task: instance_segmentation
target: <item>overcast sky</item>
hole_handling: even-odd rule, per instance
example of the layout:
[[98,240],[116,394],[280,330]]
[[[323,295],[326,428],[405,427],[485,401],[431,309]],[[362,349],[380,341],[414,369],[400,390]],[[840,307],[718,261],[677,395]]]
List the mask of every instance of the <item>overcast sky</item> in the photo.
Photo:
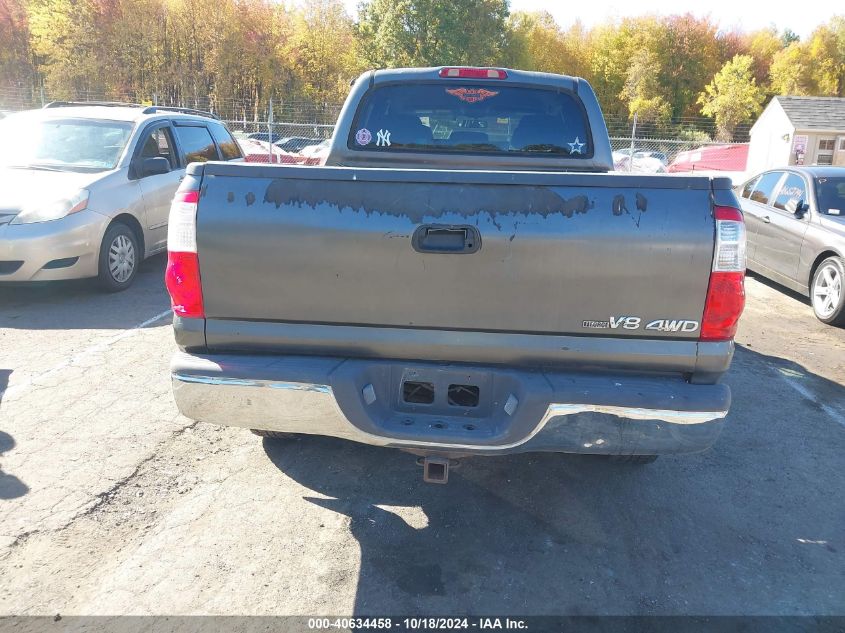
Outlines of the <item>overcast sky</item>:
[[[699,16],[710,15],[725,31],[737,26],[743,30],[753,30],[774,24],[780,31],[788,27],[805,39],[817,25],[828,20],[835,11],[836,2],[829,0],[802,0],[798,2],[752,2],[748,0],[655,0],[648,1],[592,0],[581,2],[561,0],[511,0],[511,10],[548,10],[560,25],[566,27],[579,19],[588,27],[612,18],[653,13],[665,15],[690,12]],[[345,0],[353,16],[359,0]],[[844,5],[839,12],[845,13]]]

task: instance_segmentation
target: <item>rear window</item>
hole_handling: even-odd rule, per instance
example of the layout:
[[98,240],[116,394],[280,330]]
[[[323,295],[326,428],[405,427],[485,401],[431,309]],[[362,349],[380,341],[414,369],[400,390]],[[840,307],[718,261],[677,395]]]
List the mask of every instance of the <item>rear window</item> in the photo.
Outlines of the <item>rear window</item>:
[[401,84],[379,87],[369,92],[362,101],[348,140],[349,149],[386,152],[405,151],[447,153],[542,154],[573,158],[590,158],[594,154],[586,116],[578,98],[569,92],[483,83],[445,81],[429,84]]
[[818,207],[822,213],[834,215],[845,215],[845,178],[839,177],[821,177],[815,179],[817,201]]
[[224,160],[230,160],[242,158],[242,155],[238,145],[227,129],[222,124],[214,123],[210,123],[209,126],[223,156]]
[[176,126],[176,132],[185,155],[187,163],[196,162],[204,162],[218,160],[217,150],[210,134],[205,127],[183,126]]

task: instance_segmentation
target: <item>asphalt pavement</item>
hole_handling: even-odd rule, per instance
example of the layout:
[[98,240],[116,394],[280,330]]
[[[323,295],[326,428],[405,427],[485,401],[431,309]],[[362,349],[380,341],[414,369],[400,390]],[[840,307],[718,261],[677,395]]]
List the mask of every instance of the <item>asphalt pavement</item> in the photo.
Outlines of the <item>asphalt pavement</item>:
[[146,261],[133,289],[109,296],[85,282],[0,289],[0,614],[501,614],[760,615],[845,614],[845,331],[818,323],[805,299],[752,277],[732,368],[726,378],[735,397],[726,428],[715,447],[702,454],[662,458],[648,467],[614,464],[588,456],[533,454],[464,460],[445,486],[425,485],[412,455],[315,436],[286,441],[263,440],[243,430],[194,423],[179,416],[170,393],[168,364],[174,345],[163,278],[164,258]]

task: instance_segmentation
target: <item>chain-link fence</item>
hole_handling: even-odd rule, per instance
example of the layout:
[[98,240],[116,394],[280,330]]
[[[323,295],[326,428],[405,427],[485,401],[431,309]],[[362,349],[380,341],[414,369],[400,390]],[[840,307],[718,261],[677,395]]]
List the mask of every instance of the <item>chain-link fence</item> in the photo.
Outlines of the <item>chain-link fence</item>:
[[222,120],[238,139],[252,139],[265,143],[271,143],[278,148],[286,152],[299,152],[306,147],[318,144],[331,137],[334,129],[334,125],[307,123],[297,123],[285,121],[271,123],[240,120],[227,120]]
[[332,125],[340,112],[341,104],[317,102],[299,99],[284,99],[264,100],[207,97],[168,99],[154,95],[142,98],[134,93],[77,91],[71,95],[53,95],[43,88],[0,86],[0,111],[16,111],[42,107],[52,101],[72,101],[87,102],[94,101],[128,103],[147,105],[185,107],[209,112],[224,120],[242,122],[245,128],[248,121],[253,127],[269,120],[282,121],[299,124]]

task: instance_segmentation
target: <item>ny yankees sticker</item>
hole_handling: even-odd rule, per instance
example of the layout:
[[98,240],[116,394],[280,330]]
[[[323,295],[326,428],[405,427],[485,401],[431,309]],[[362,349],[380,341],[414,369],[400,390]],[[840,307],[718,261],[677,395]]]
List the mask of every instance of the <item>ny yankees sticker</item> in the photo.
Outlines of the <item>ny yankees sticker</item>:
[[391,134],[389,130],[378,129],[376,141],[376,146],[383,147],[387,147],[391,146],[390,136]]

